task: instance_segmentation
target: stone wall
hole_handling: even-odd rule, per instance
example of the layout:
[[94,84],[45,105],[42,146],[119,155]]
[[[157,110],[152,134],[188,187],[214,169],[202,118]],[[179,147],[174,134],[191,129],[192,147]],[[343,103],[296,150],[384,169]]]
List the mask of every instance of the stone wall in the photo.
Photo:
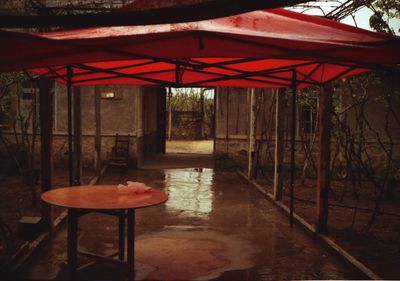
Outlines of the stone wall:
[[[155,154],[155,135],[157,128],[156,120],[155,116],[157,111],[157,87],[145,86],[147,87],[124,85],[118,85],[110,86],[106,85],[104,86],[99,86],[100,93],[107,92],[114,92],[115,99],[107,98],[101,99],[101,161],[106,162],[109,158],[113,146],[115,141],[115,134],[130,135],[131,139],[130,148],[130,160],[133,165],[139,165],[145,158]],[[68,151],[67,126],[67,94],[65,85],[55,84],[53,145],[54,161],[56,166],[61,167],[65,166]],[[94,163],[95,114],[94,109],[95,95],[94,86],[83,86],[81,90],[82,126],[82,163],[84,167],[92,167]],[[14,99],[12,105],[8,118],[4,119],[11,129],[16,114],[17,99]],[[3,130],[3,134],[12,142],[15,142],[15,138],[11,130]],[[40,138],[39,132],[36,141],[37,153],[40,153]],[[144,139],[146,146],[139,145]],[[28,107],[27,103],[31,103],[31,101],[22,101]]]
[[[100,103],[101,119],[101,154],[102,162],[106,161],[109,157],[115,141],[115,134],[127,135],[131,135],[130,154],[131,162],[137,162],[137,151],[135,141],[138,134],[137,110],[142,106],[138,97],[143,94],[143,89],[138,86],[113,85],[113,86],[104,85],[99,87],[100,93],[113,92],[115,98],[102,98]],[[95,94],[94,86],[83,86],[81,90],[82,124],[82,160],[84,165],[93,165],[94,161],[95,112],[94,111]],[[56,152],[57,146],[56,139],[60,144],[60,148],[67,140],[67,100],[66,87],[60,84],[56,84],[55,107],[55,116],[54,131],[55,139],[54,148]],[[67,150],[67,146],[62,149]]]
[[201,139],[201,117],[199,112],[195,111],[172,111],[172,120],[171,139],[176,140],[196,140]]

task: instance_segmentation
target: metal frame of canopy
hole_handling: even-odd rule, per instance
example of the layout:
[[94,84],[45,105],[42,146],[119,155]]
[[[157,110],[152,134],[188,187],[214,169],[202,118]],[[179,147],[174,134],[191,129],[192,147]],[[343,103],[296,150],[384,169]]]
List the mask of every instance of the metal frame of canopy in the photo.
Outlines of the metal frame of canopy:
[[[292,77],[290,86],[291,90],[291,107],[292,111],[291,114],[292,120],[291,118],[290,137],[291,135],[290,144],[290,192],[290,212],[289,219],[290,225],[292,228],[294,221],[294,195],[296,171],[295,154],[296,128],[296,124],[297,120],[296,116],[297,96],[297,86],[298,82],[297,77],[298,74],[296,69],[291,68],[287,69],[292,72]],[[69,178],[70,186],[75,184],[73,173],[73,158],[72,149],[73,145],[72,122],[72,90],[73,84],[72,79],[74,75],[71,67],[67,66],[67,76],[49,76],[52,78],[61,78],[65,80],[67,85],[68,117],[68,137],[69,159],[68,163],[69,165]],[[184,87],[197,86],[192,84],[188,85],[177,82],[172,85],[168,83],[164,84],[159,82],[159,86],[172,87]],[[324,84],[318,83],[312,83],[312,85],[317,85],[321,86]],[[48,74],[54,72],[50,67]],[[90,70],[96,73],[96,67]],[[41,76],[34,78],[40,80]],[[282,86],[286,87],[286,85],[279,85]],[[81,66],[80,64],[75,67]]]
[[[39,36],[11,33],[14,42],[31,42],[46,48],[46,52],[39,53],[40,57],[27,58],[29,51],[0,65],[0,70],[7,69],[8,64],[14,68],[21,63],[39,75],[34,79],[51,78],[68,85],[68,132],[70,153],[72,149],[72,86],[104,84],[105,82],[116,84],[162,85],[168,87],[224,86],[292,88],[291,163],[291,182],[290,224],[293,225],[293,203],[295,172],[294,152],[296,124],[296,89],[317,85],[322,86],[340,77],[353,75],[373,69],[378,69],[393,66],[400,62],[400,55],[394,51],[400,44],[399,38],[359,30],[321,19],[283,10],[270,11],[269,16],[279,21],[276,26],[291,22],[291,16],[307,26],[306,19],[310,20],[319,37],[310,39],[305,43],[301,41],[313,30],[303,30],[304,35],[296,37],[296,28],[292,27],[288,39],[277,36],[271,39],[268,29],[249,30],[247,25],[239,26],[235,32],[229,33],[240,17],[232,18],[232,22],[224,20],[209,22],[192,29],[182,25],[157,27],[155,32],[145,26],[137,30],[143,33],[136,34],[131,30],[122,30],[118,37],[109,36],[106,30],[94,30],[95,38],[87,29],[82,39],[79,30],[62,31],[54,35],[47,33]],[[330,137],[330,125],[329,116],[330,108],[329,93],[324,91],[321,95],[320,108],[320,148],[318,188],[322,188],[329,183],[329,149],[326,144]],[[320,190],[321,195],[319,207],[320,232],[326,231],[327,209],[327,190]],[[167,55],[166,51],[178,54],[176,50],[182,42],[189,42],[192,47],[180,56]],[[223,42],[237,48],[233,54],[243,53],[243,57],[224,55],[226,46],[219,46]],[[146,47],[154,44],[164,53],[157,58],[155,49],[147,53]],[[324,35],[324,31],[331,29],[339,35],[339,40]],[[213,47],[218,49],[220,56],[197,56],[189,54],[200,54],[205,51],[209,54],[215,54]],[[376,54],[377,58],[370,59],[370,55],[377,50],[388,50],[389,56],[385,54]],[[212,25],[217,22],[225,29],[216,33]],[[165,38],[169,40],[168,50],[163,50]],[[260,56],[250,52],[254,50],[268,55]],[[69,164],[71,169],[73,159],[71,154]],[[70,62],[69,58],[75,55],[76,59]],[[361,38],[365,39],[362,43],[356,41]],[[66,55],[61,60],[59,55]],[[214,46],[206,45],[213,42]],[[284,35],[285,30],[280,27]],[[144,52],[139,55],[138,50]]]

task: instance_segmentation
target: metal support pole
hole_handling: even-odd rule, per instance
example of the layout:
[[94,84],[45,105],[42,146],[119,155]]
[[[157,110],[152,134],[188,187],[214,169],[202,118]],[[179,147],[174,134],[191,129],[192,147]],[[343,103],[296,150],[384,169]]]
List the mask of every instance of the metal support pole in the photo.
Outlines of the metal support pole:
[[248,178],[250,179],[254,179],[255,173],[254,160],[255,156],[256,130],[256,103],[255,90],[256,89],[252,88],[247,92],[250,96],[249,109],[249,134],[248,139],[249,137],[248,159]]
[[171,140],[172,126],[172,94],[171,87],[168,87],[168,140]]
[[275,138],[274,173],[274,199],[277,201],[281,201],[283,192],[283,170],[284,154],[285,142],[284,138],[285,128],[285,95],[286,89],[278,89],[275,91],[276,99]]
[[95,169],[96,175],[100,175],[101,171],[101,96],[100,87],[95,85],[94,89],[95,111],[95,137],[94,141],[95,145],[95,152],[94,156],[95,160]]
[[290,179],[290,227],[294,226],[293,225],[294,202],[294,192],[296,172],[295,157],[295,146],[296,128],[296,124],[297,120],[296,115],[296,99],[297,85],[296,70],[294,69],[292,73],[292,105],[291,103],[292,110],[291,115],[292,113],[291,132],[291,146]]
[[68,211],[68,246],[67,257],[69,276],[70,280],[75,280],[76,276],[77,262],[77,241],[78,221],[78,217],[77,210],[75,209],[69,208]]
[[124,260],[125,256],[125,220],[126,216],[125,211],[120,211],[119,216],[119,252],[118,257],[120,260]]
[[181,65],[179,60],[176,60],[175,78],[175,80],[176,87],[179,87],[182,80],[182,78]]
[[[54,94],[52,91],[53,81],[46,79],[42,79],[38,81],[39,91],[39,101],[40,133],[41,155],[40,169],[41,173],[41,192],[45,192],[51,190],[53,181],[53,163],[52,159],[53,127],[53,110]],[[42,203],[42,224],[46,230],[51,230],[52,224],[52,209],[48,203]]]
[[135,268],[134,263],[135,259],[134,257],[135,247],[134,242],[135,244],[135,211],[134,209],[130,209],[127,213],[127,259],[128,277],[128,281],[133,281],[135,276]]
[[332,114],[332,84],[327,84],[323,86],[319,99],[319,123],[318,142],[319,150],[317,172],[317,196],[316,200],[317,206],[317,232],[323,234],[327,233],[328,229],[328,219],[329,199],[330,177],[330,143],[332,124],[331,120]]
[[72,138],[72,79],[73,73],[72,68],[68,66],[67,69],[67,92],[68,112],[67,111],[68,119],[68,158],[69,180],[69,185],[73,187],[73,155],[72,151],[73,147]]
[[76,87],[73,87],[73,145],[73,174],[73,184],[78,187],[81,183],[82,167],[82,160],[81,162],[82,157],[81,152],[82,151],[81,144],[82,140],[81,119],[81,95],[80,86]]

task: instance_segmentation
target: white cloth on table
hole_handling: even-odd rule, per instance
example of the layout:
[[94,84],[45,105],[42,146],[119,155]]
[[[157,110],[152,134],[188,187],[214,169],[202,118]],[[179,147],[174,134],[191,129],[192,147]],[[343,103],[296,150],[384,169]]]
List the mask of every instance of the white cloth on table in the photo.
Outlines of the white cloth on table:
[[127,181],[127,185],[121,184],[120,183],[117,187],[117,191],[120,193],[134,193],[138,194],[146,192],[152,189],[151,187],[147,186],[143,183],[139,182]]

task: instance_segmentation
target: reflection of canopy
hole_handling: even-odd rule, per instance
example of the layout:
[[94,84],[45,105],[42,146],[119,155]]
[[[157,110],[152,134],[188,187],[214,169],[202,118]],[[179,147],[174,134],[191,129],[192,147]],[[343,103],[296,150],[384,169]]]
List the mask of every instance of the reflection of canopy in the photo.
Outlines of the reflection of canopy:
[[197,86],[283,87],[291,84],[293,69],[296,69],[299,88],[324,83],[337,78],[356,74],[376,67],[387,66],[394,66],[400,63],[400,38],[371,32],[317,17],[280,9],[266,11],[259,11],[218,19],[189,23],[120,27],[110,27],[70,30],[29,35],[2,31],[0,35],[0,71],[30,69],[37,73],[55,78],[61,82],[65,82],[67,64],[73,68],[73,84],[78,85],[107,84],[158,84],[168,86]]

